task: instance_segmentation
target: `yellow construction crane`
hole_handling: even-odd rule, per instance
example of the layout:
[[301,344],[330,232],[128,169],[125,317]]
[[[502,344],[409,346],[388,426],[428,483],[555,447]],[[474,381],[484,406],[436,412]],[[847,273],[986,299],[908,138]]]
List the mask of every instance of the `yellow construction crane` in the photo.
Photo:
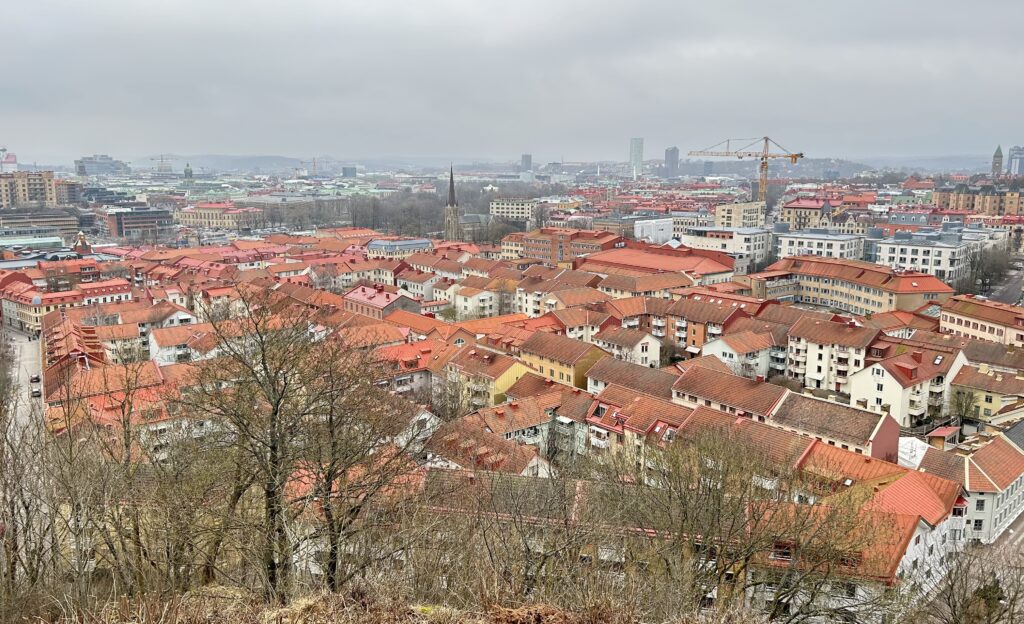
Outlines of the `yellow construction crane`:
[[[717,157],[755,158],[759,159],[759,177],[758,200],[765,201],[768,181],[768,159],[787,158],[795,164],[797,160],[804,157],[803,153],[796,153],[788,151],[773,140],[766,136],[758,138],[736,139],[728,139],[703,150],[690,151],[687,155],[694,156]],[[772,146],[780,150],[780,152],[771,152]],[[737,149],[731,148],[735,144],[743,144]],[[750,149],[760,145],[760,149]]]

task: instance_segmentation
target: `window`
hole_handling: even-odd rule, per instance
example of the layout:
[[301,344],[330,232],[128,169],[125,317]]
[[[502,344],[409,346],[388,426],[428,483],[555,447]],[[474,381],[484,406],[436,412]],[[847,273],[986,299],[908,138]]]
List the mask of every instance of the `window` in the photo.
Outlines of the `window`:
[[883,384],[876,384],[876,389],[878,392],[882,392],[884,389],[884,388]]
[[976,501],[976,511],[984,511],[985,509],[985,501],[984,499],[980,499]]
[[974,521],[973,526],[973,530],[976,532],[981,532],[983,529],[983,520],[979,519],[975,520]]

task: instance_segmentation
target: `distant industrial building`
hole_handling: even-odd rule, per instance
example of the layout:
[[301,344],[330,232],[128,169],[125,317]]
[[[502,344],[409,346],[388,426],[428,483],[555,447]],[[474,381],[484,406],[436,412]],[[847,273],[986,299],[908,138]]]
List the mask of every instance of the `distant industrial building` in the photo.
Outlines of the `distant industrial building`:
[[76,160],[75,163],[76,174],[80,176],[111,175],[122,175],[130,173],[130,167],[126,162],[113,159],[109,156],[104,154],[98,155],[86,156]]
[[342,166],[342,178],[357,178],[357,167],[351,166]]
[[130,242],[154,242],[164,240],[173,230],[173,217],[170,211],[162,209],[155,209],[148,206],[134,205],[136,206],[108,206],[101,208],[97,214],[97,225],[101,233],[107,236],[122,238]]
[[634,180],[638,179],[643,173],[643,162],[644,142],[644,138],[633,138],[630,140],[629,163],[631,168],[632,176]]
[[57,203],[53,171],[30,172],[26,171],[19,171],[0,174],[0,209],[7,209],[21,207],[55,207]]
[[533,170],[532,161],[532,154],[522,154],[521,159],[520,170],[524,172],[528,172]]

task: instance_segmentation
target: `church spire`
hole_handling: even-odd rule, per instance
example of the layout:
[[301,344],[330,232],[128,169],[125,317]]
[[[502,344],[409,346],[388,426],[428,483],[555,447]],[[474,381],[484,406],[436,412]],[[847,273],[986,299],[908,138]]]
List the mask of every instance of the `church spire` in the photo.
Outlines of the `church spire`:
[[448,199],[447,206],[457,206],[457,203],[455,191],[455,186],[453,168],[453,164],[450,169],[450,175],[449,186]]
[[452,241],[460,241],[463,235],[455,191],[454,173],[452,165],[450,172],[448,200],[444,212],[444,239]]

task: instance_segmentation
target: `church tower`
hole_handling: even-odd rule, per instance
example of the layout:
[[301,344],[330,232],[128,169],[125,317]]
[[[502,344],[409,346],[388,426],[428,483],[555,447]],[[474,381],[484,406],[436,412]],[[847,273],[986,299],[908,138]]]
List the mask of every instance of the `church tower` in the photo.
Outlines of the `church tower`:
[[992,159],[992,178],[996,179],[1002,176],[1003,170],[1003,154],[1002,154],[1001,145],[997,147]]
[[451,167],[450,174],[448,198],[444,213],[444,239],[452,241],[462,241],[462,230],[459,217],[459,212],[456,199],[453,167]]

